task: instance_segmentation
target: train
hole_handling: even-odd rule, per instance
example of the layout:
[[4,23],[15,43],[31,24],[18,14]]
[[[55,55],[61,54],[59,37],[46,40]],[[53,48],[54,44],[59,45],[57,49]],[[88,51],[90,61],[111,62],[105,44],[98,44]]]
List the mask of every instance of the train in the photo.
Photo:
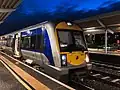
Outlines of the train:
[[74,74],[80,72],[78,73],[82,76],[86,75],[91,69],[92,67],[91,61],[90,63],[89,55],[85,38],[83,30],[76,24],[72,22],[68,21],[60,21],[58,22],[46,21],[41,23],[27,27],[11,33],[3,35],[0,36],[0,46],[1,50],[24,62],[32,66],[37,69],[39,69],[44,72],[62,81],[69,81],[70,75]]

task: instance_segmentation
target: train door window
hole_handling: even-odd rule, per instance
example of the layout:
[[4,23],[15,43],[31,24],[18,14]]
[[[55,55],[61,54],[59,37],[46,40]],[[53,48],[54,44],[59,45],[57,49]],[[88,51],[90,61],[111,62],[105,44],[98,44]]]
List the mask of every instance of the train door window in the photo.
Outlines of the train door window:
[[36,38],[36,50],[41,51],[42,47],[41,43],[42,45],[41,40],[42,42],[42,29],[40,28],[35,31],[37,31]]
[[36,40],[37,45],[36,43],[36,50],[40,50],[41,48],[41,35],[36,35],[37,39]]
[[30,30],[30,32],[29,36],[31,37],[31,41],[30,50],[35,50],[36,44],[36,29],[32,29],[34,30]]
[[22,37],[21,40],[22,41],[21,44],[21,48],[26,49],[30,49],[31,43],[31,37],[29,36],[25,36],[27,37]]
[[32,36],[31,37],[31,49],[34,50],[35,49],[36,41],[36,35]]

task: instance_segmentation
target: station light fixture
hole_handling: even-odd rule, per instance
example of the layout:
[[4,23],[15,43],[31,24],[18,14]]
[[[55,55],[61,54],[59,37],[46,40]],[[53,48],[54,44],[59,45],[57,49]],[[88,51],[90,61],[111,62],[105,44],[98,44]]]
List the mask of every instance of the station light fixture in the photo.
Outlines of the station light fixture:
[[69,26],[72,26],[72,23],[71,22],[67,22],[68,27]]
[[92,30],[87,30],[84,32],[92,32],[101,31],[103,30],[98,29],[94,29]]
[[86,34],[89,36],[90,36],[90,34]]
[[88,28],[84,28],[87,30],[93,30],[97,27],[90,27]]

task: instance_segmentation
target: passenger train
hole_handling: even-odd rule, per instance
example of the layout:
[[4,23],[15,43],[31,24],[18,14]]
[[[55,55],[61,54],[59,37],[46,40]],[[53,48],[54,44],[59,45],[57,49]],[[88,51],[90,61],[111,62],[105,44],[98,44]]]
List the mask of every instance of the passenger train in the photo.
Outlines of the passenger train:
[[79,26],[74,23],[65,21],[55,22],[46,21],[46,22],[41,23],[25,28],[22,29],[5,35],[0,36],[0,46],[3,51],[8,53],[12,55],[14,57],[19,59],[32,66],[36,68],[38,68],[38,67],[46,73],[56,78],[61,80],[63,79],[68,80],[70,74],[74,74],[76,72],[80,72],[80,74],[86,73],[90,70],[92,66],[90,62],[88,52],[86,43],[83,31],[82,30]]

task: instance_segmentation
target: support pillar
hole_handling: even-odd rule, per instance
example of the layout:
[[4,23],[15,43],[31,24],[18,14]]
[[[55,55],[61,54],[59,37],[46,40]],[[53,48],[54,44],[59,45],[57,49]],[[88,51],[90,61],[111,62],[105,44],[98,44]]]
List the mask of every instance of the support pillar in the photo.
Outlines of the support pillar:
[[105,30],[105,53],[107,53],[107,30]]

